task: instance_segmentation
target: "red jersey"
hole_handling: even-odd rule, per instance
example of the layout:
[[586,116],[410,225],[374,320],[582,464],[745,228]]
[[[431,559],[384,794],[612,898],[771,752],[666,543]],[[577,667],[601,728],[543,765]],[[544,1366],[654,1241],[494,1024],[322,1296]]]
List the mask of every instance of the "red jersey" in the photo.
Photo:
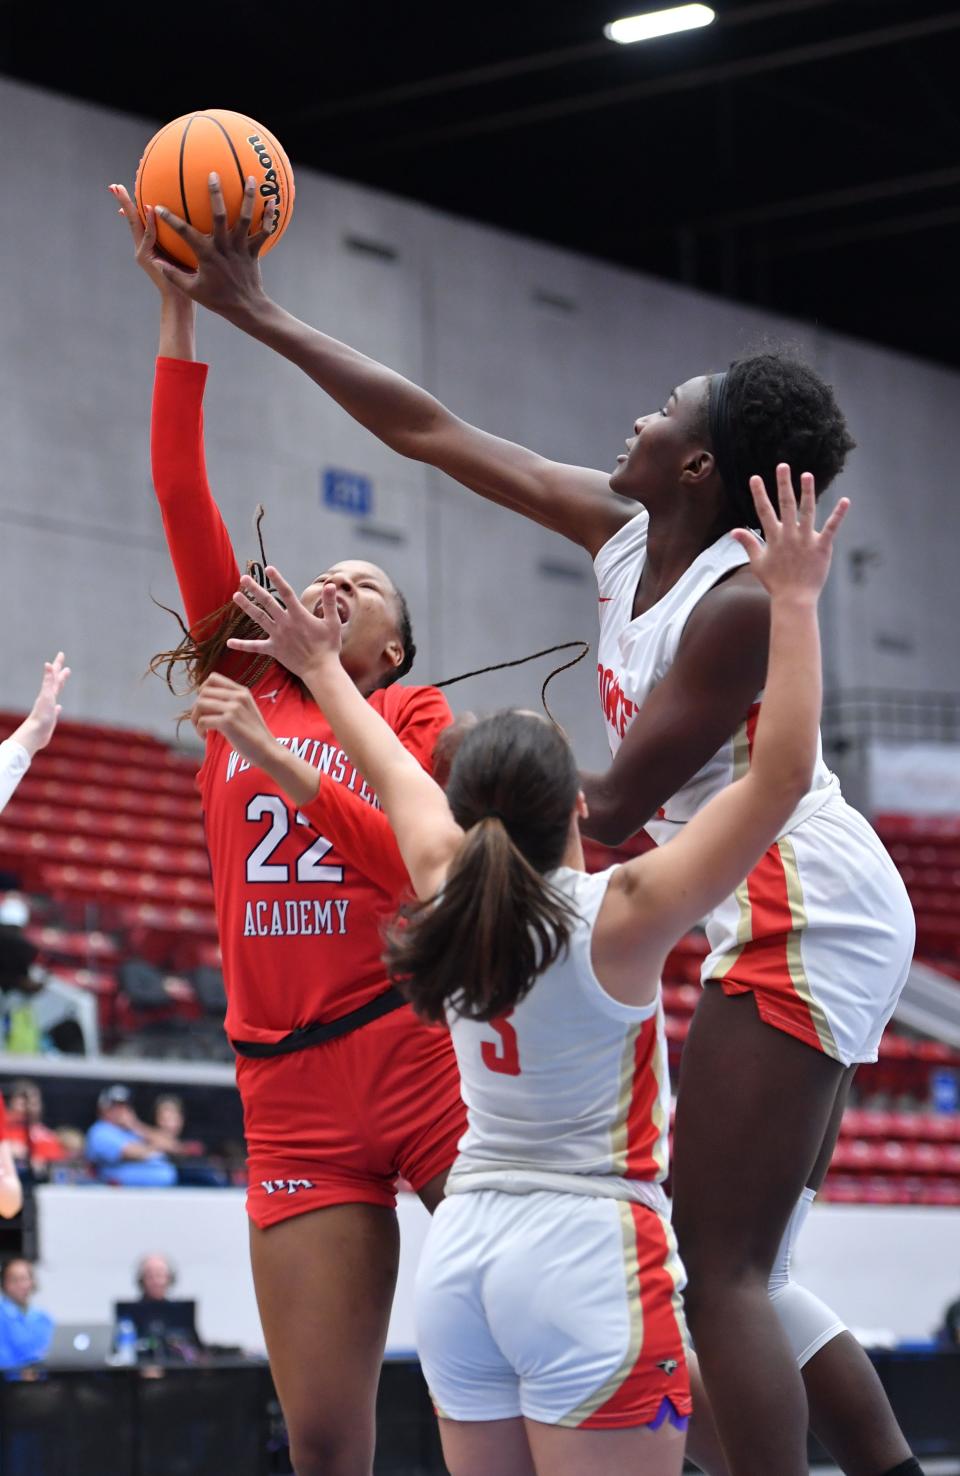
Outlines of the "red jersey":
[[[262,771],[242,760],[221,734],[210,734],[199,775],[228,1002],[225,1029],[235,1039],[274,1042],[295,1029],[349,1013],[383,990],[382,928],[405,891],[406,874],[394,839],[374,793],[342,752],[322,712],[285,669],[274,663],[251,690],[275,738],[317,768],[322,781],[318,798],[301,813]],[[152,429],[153,476],[172,557],[190,628],[231,599],[239,583],[239,570],[223,521],[210,493],[204,465],[202,410],[206,365],[161,358],[157,360]],[[396,685],[374,692],[368,700],[428,770],[437,738],[452,719],[448,704],[438,690]],[[248,658],[228,653],[221,669],[234,676]],[[337,849],[317,829],[327,815],[338,838]]]

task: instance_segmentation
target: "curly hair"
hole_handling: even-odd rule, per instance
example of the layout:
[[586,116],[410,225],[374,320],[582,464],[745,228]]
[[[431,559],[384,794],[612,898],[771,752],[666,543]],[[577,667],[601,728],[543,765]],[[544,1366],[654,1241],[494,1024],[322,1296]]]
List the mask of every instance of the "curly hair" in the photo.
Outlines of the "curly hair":
[[759,474],[770,492],[775,488],[777,463],[788,462],[795,473],[808,472],[814,474],[818,498],[843,468],[847,456],[855,445],[832,389],[809,364],[790,352],[780,350],[757,353],[734,361],[727,372],[726,394],[730,452],[737,471],[736,486],[725,485],[730,504],[731,526],[758,526],[748,478]]

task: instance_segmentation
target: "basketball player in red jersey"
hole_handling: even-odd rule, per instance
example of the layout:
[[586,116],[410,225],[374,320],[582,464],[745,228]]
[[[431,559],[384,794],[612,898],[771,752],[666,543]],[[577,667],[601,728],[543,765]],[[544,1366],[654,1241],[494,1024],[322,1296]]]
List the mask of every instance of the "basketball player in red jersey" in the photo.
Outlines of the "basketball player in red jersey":
[[[822,762],[796,820],[734,899],[711,915],[708,981],[687,1043],[680,1089],[674,1172],[676,1225],[689,1276],[688,1314],[730,1468],[738,1476],[805,1473],[806,1414],[837,1461],[852,1476],[916,1476],[918,1470],[866,1357],[835,1315],[789,1278],[790,1248],[829,1162],[853,1067],[873,1057],[910,959],[912,924],[904,891],[870,828],[846,806]],[[818,493],[830,485],[852,444],[829,388],[807,366],[767,353],[677,386],[658,411],[639,417],[614,474],[557,463],[470,426],[410,382],[283,312],[263,291],[255,244],[242,229],[228,233],[218,183],[211,181],[216,233],[208,239],[165,212],[199,257],[195,275],[164,264],[167,281],[301,367],[350,414],[400,454],[430,463],[486,498],[515,510],[584,547],[617,591],[601,587],[601,640],[618,658],[600,671],[602,705],[615,758],[606,774],[583,777],[591,815],[584,829],[603,842],[619,841],[649,823],[662,840],[748,762],[765,671],[770,603],[740,555],[730,555],[729,529],[753,522],[747,479],[755,472],[772,486],[779,461],[814,474]],[[722,1112],[717,1110],[716,1081],[724,1081]]]
[[[447,1031],[424,1028],[385,979],[380,926],[397,908],[404,871],[382,865],[397,850],[374,795],[344,754],[319,708],[301,684],[276,662],[252,664],[225,649],[240,571],[203,469],[202,399],[206,367],[195,362],[194,306],[159,275],[153,259],[154,221],[145,233],[125,189],[113,188],[134,237],[138,262],[162,292],[161,329],[154,398],[152,444],[154,480],[191,637],[171,656],[186,657],[192,686],[214,671],[223,681],[240,680],[277,741],[274,774],[252,767],[211,724],[199,777],[228,998],[226,1029],[236,1050],[248,1153],[252,1267],[262,1323],[298,1476],[363,1476],[372,1469],[375,1398],[397,1268],[396,1179],[402,1174],[431,1211],[438,1201],[465,1122],[456,1063]],[[437,689],[396,685],[415,653],[404,600],[383,570],[362,561],[326,565],[302,594],[310,609],[319,603],[322,582],[333,580],[346,630],[342,663],[357,687],[425,769],[451,712]],[[337,852],[318,827],[329,806],[339,814]],[[379,857],[375,875],[363,860],[372,852]]]

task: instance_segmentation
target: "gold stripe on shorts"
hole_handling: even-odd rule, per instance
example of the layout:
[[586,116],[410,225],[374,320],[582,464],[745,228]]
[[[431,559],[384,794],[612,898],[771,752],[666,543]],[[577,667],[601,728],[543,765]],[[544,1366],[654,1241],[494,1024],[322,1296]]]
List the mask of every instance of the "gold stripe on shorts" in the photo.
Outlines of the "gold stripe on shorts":
[[807,918],[795,849],[789,837],[784,835],[777,843],[783,865],[792,926],[786,941],[787,966],[791,981],[797,993],[807,1006],[822,1049],[829,1056],[839,1060],[839,1051],[828,1019],[820,1003],[815,999],[803,965],[801,947],[802,932],[807,926]]
[[736,946],[720,957],[713,966],[709,978],[722,979],[740,958],[744,946],[753,939],[752,911],[748,888],[748,878],[744,878],[734,893],[738,906],[738,919],[736,937]]
[[636,1365],[643,1343],[644,1325],[639,1280],[639,1266],[635,1224],[630,1203],[617,1201],[622,1236],[625,1288],[629,1319],[628,1346],[621,1362],[600,1388],[556,1423],[564,1427],[577,1427],[590,1417],[617,1392]]

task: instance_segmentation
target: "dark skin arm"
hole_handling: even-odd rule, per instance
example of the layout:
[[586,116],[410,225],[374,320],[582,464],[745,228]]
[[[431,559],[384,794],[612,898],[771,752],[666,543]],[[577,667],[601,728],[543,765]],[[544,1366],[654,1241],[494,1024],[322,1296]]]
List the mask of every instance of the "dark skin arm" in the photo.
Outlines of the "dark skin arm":
[[645,825],[663,804],[705,764],[742,724],[765,681],[769,633],[769,597],[749,571],[743,569],[703,597],[688,621],[673,666],[638,711],[610,767],[604,773],[580,775],[590,814],[581,824],[582,833],[606,845],[620,845]]
[[608,473],[553,461],[463,421],[433,396],[399,374],[291,316],[267,297],[260,278],[259,253],[269,234],[269,219],[260,234],[249,236],[254,194],[249,180],[238,224],[229,229],[219,182],[210,186],[214,229],[211,236],[203,235],[171,212],[158,206],[162,219],[188,242],[199,260],[197,272],[184,271],[156,257],[152,263],[158,272],[188,298],[219,314],[299,367],[352,417],[400,455],[432,465],[485,498],[517,512],[586,548],[592,556],[637,510],[636,504],[610,490]]

